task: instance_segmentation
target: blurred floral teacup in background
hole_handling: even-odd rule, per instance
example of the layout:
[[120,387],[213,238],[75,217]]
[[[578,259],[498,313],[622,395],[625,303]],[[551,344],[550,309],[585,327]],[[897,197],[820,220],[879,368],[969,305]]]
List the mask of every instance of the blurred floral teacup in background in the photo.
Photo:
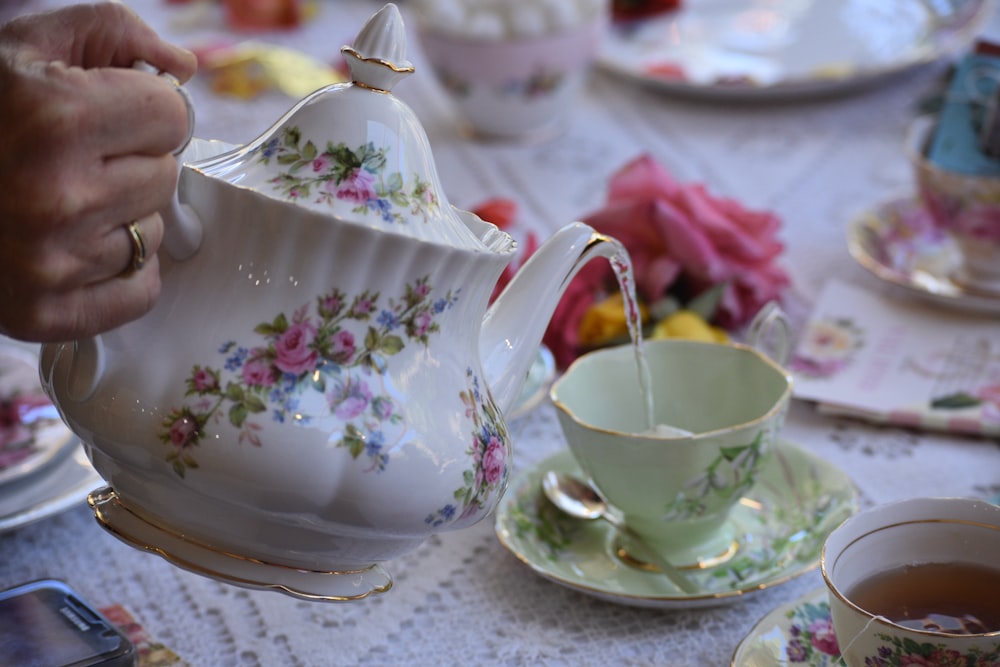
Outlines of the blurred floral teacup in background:
[[464,130],[476,137],[506,140],[532,141],[550,138],[564,129],[596,53],[609,13],[608,0],[419,0],[414,2],[417,18],[417,36],[428,61],[457,112]]
[[962,261],[952,279],[966,286],[1000,294],[1000,176],[966,173],[942,167],[927,158],[927,150],[937,126],[935,117],[923,116],[913,121],[907,139],[907,151],[914,168],[919,195],[921,200],[937,226],[949,234],[961,251]]

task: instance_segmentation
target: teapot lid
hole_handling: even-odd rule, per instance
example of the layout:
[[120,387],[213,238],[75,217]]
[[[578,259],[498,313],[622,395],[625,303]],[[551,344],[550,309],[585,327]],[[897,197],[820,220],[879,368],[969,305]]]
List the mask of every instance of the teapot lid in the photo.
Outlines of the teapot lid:
[[[415,70],[406,57],[406,37],[402,18],[396,5],[389,2],[370,18],[352,44],[341,49],[350,68],[351,82],[328,85],[305,97],[260,137],[236,151],[189,166],[203,174],[333,217],[435,243],[475,250],[508,246],[498,238],[484,238],[471,230],[448,202],[441,187],[425,131],[411,108],[390,93],[393,85]],[[507,236],[488,232],[486,236]]]

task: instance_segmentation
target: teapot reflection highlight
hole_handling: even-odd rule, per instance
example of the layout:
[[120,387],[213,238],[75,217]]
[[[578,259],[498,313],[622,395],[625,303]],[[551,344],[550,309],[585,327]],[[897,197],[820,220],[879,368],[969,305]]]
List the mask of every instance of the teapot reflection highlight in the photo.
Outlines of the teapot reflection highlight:
[[351,600],[388,590],[393,582],[382,563],[408,553],[436,532],[466,528],[486,517],[507,487],[512,442],[503,415],[513,407],[555,306],[573,275],[592,258],[623,256],[621,244],[578,222],[561,229],[539,248],[492,305],[490,292],[515,252],[515,241],[500,229],[446,202],[425,132],[411,110],[390,93],[393,84],[414,69],[405,58],[405,31],[396,5],[388,4],[370,19],[346,53],[353,81],[324,88],[303,99],[259,138],[242,147],[195,139],[185,152],[177,191],[183,214],[169,220],[161,259],[162,291],[154,310],[138,320],[90,339],[43,346],[40,368],[43,385],[108,485],[88,499],[100,524],[123,540],[197,573],[242,586],[277,590],[313,600]]

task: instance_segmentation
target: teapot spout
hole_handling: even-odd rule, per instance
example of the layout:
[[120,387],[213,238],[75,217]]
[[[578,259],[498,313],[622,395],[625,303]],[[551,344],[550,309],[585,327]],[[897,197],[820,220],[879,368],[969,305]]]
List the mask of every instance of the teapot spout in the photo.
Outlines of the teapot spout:
[[626,254],[624,247],[615,239],[599,233],[585,223],[575,222],[560,230],[544,242],[521,268],[486,313],[480,338],[480,351],[488,385],[501,411],[508,414],[519,395],[551,317],[571,280],[586,263],[597,257],[612,258]]

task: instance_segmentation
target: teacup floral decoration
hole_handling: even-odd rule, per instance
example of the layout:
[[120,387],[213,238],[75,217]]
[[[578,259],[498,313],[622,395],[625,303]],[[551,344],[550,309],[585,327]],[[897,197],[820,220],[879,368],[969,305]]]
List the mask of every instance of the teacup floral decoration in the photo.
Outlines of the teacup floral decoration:
[[[725,341],[727,332],[743,327],[767,302],[778,301],[791,279],[778,263],[785,246],[776,238],[782,222],[771,212],[749,210],[734,200],[712,196],[702,184],[681,184],[647,153],[632,160],[611,177],[605,206],[582,219],[594,229],[620,241],[630,254],[646,337],[679,337]],[[594,348],[620,343],[627,334],[626,318],[617,281],[608,265],[593,263],[585,265],[569,285],[548,327],[544,340],[562,369],[582,353]],[[481,209],[487,219],[505,226],[495,213],[511,214],[494,203]]]

